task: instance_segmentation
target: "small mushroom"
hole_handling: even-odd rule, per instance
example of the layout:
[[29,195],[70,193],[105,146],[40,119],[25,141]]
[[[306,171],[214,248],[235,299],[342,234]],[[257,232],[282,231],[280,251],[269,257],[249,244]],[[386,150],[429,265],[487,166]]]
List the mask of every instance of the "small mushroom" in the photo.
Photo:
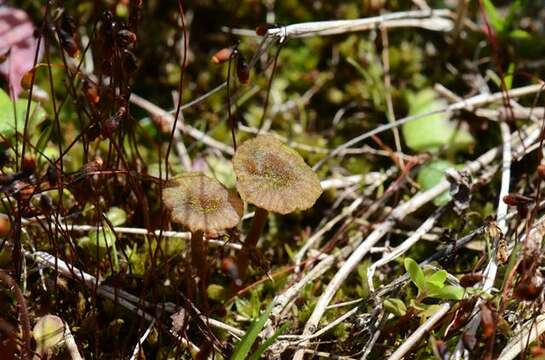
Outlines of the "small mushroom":
[[207,269],[206,252],[203,242],[203,233],[223,230],[236,226],[240,220],[243,212],[243,205],[236,193],[229,191],[216,180],[206,176],[199,172],[191,172],[174,177],[168,181],[163,191],[163,200],[166,206],[172,211],[172,221],[183,225],[188,228],[191,233],[191,259],[193,267],[197,270],[200,281],[202,297],[206,296]]
[[237,177],[237,190],[244,201],[256,206],[255,214],[251,228],[246,240],[238,262],[240,277],[244,278],[248,264],[248,256],[255,247],[266,221],[269,211],[281,214],[287,214],[299,210],[305,210],[312,207],[322,192],[318,177],[299,154],[282,143],[271,135],[262,135],[245,142],[238,148],[233,158],[234,170]]

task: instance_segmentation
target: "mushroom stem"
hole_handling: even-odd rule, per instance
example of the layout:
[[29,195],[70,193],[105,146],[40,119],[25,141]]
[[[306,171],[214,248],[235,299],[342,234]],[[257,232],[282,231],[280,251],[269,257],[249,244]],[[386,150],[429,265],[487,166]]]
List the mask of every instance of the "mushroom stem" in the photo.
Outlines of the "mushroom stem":
[[207,266],[206,250],[204,244],[203,231],[198,231],[192,232],[191,241],[191,259],[193,267],[197,273],[198,279],[198,293],[199,291],[198,301],[202,301],[202,304],[205,305],[207,301],[207,275],[208,271]]
[[254,216],[250,230],[245,240],[238,262],[238,268],[241,281],[245,279],[247,269],[249,262],[249,258],[250,254],[255,248],[262,232],[268,216],[268,211],[262,208],[256,207]]

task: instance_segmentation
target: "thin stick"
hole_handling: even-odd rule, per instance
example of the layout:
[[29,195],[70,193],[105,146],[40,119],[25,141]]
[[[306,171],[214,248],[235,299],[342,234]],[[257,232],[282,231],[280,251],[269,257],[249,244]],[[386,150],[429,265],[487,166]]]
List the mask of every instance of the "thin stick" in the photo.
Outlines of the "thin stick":
[[391,252],[371,265],[368,269],[367,274],[367,281],[370,290],[374,292],[373,276],[376,268],[384,265],[402,255],[421,239],[423,235],[430,231],[438,220],[444,213],[446,209],[446,205],[437,209],[411,236],[404,241]]
[[64,323],[64,340],[65,346],[72,360],[84,360],[79,351],[73,335],[68,324],[67,323],[63,321]]
[[298,344],[304,341],[307,341],[311,339],[316,338],[320,336],[344,321],[345,320],[353,315],[358,312],[360,306],[356,306],[328,324],[321,329],[317,331],[313,334],[303,338],[296,342],[296,344]]
[[155,320],[153,320],[148,326],[146,330],[142,336],[139,339],[134,349],[131,357],[130,360],[137,360],[139,359],[139,355],[142,350],[142,345],[143,343],[149,335],[155,324]]
[[[166,129],[166,126],[172,127],[175,122],[174,116],[165,110],[143,98],[135,94],[131,94],[129,101],[150,113],[160,124],[161,129]],[[217,149],[228,154],[233,155],[235,150],[231,147],[226,145],[221,142],[216,140],[197,129],[187,124],[180,122],[176,122],[176,126],[181,132],[198,140],[209,146]]]
[[519,354],[526,351],[527,347],[539,337],[545,330],[545,315],[539,315],[537,318],[528,320],[514,335],[502,351],[498,359],[499,360],[513,360],[518,357]]
[[0,282],[5,284],[14,294],[17,301],[18,311],[19,309],[19,315],[21,319],[21,323],[24,345],[22,349],[22,355],[23,359],[29,359],[29,355],[31,351],[30,319],[29,318],[27,304],[24,296],[16,281],[9,275],[4,271],[0,269]]
[[[282,39],[291,38],[299,38],[313,36],[323,36],[341,34],[351,32],[364,31],[376,28],[379,26],[392,27],[399,26],[398,20],[409,20],[412,26],[425,28],[429,30],[438,31],[450,31],[453,27],[453,21],[444,17],[453,15],[451,11],[446,9],[438,9],[429,11],[425,10],[400,12],[387,14],[379,16],[350,20],[337,20],[299,23],[277,28],[268,29],[266,36],[275,37]],[[431,22],[422,20],[432,20]]]
[[[159,236],[161,230],[150,231],[143,228],[121,227],[107,227],[116,233],[123,234],[129,234],[149,236],[150,235]],[[81,232],[102,231],[103,227],[102,225],[82,225],[59,223],[58,226],[67,232],[73,231],[74,232]],[[192,237],[190,232],[166,231],[162,231],[162,237],[179,238],[184,240],[188,240]],[[239,250],[243,247],[240,244],[212,239],[207,239],[208,244],[216,246],[226,247]],[[31,224],[29,221],[27,224]]]
[[331,229],[338,223],[345,218],[352,215],[353,212],[360,206],[363,201],[364,200],[360,197],[355,200],[347,207],[342,210],[341,213],[336,216],[329,221],[322,227],[310,237],[305,241],[305,243],[297,253],[294,258],[295,268],[296,273],[300,272],[300,266],[303,259],[307,251],[311,248],[321,239],[323,235]]
[[[500,192],[498,198],[497,212],[496,217],[498,226],[503,234],[506,234],[508,230],[507,222],[505,218],[507,214],[508,208],[507,204],[503,201],[504,196],[509,193],[511,173],[510,169],[512,160],[511,135],[509,127],[507,123],[501,121],[500,126],[503,144],[503,152],[502,171]],[[497,273],[498,266],[496,259],[497,244],[493,244],[493,250],[488,263],[483,273],[484,277],[482,281],[474,287],[489,295],[492,290]],[[483,301],[481,297],[475,305],[472,314],[472,318],[465,328],[465,332],[470,336],[475,335],[481,321],[480,310],[480,305]],[[456,349],[453,355],[453,359],[457,360],[463,358],[464,348],[461,337],[457,344]]]
[[405,341],[387,360],[401,360],[413,346],[415,346],[442,318],[446,313],[450,310],[451,306],[449,303],[443,303],[436,312],[425,321],[422,325],[418,327],[416,331],[408,337]]

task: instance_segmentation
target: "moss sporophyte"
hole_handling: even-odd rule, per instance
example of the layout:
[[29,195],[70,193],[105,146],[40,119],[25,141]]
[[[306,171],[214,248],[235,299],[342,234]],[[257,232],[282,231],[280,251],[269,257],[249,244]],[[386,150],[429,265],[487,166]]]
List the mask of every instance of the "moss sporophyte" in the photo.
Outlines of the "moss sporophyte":
[[174,177],[167,182],[163,191],[163,200],[167,208],[171,211],[172,221],[183,225],[191,231],[191,254],[192,268],[196,269],[199,281],[199,290],[203,301],[206,301],[206,290],[208,273],[207,268],[206,251],[203,240],[203,232],[219,231],[234,227],[238,224],[243,212],[243,204],[237,194],[224,188],[217,180],[210,178],[199,172],[191,172]]
[[252,204],[256,207],[252,225],[244,243],[243,249],[238,259],[238,266],[242,280],[247,270],[249,255],[256,245],[265,224],[269,211],[281,214],[287,214],[299,210],[305,210],[312,207],[322,192],[319,179],[299,154],[288,147],[271,135],[261,135],[243,143],[236,151],[233,160],[234,169],[237,179],[236,187],[240,195],[245,202]]

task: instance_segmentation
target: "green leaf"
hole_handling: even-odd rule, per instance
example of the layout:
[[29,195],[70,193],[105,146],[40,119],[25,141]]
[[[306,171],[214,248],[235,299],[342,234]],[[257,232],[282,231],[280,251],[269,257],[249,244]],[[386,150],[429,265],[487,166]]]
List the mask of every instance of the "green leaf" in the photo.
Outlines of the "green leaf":
[[[446,169],[454,167],[455,165],[445,160],[436,160],[422,166],[419,171],[417,178],[417,182],[421,187],[422,190],[425,191],[433,187],[442,181],[445,177],[444,173]],[[447,204],[451,200],[451,196],[447,190],[437,197],[433,201],[436,206],[441,206]]]
[[420,316],[421,321],[424,321],[431,316],[437,312],[441,306],[440,304],[432,304],[430,305],[422,305],[423,308],[421,310],[418,314],[419,318]]
[[119,226],[123,225],[126,221],[127,220],[127,216],[126,212],[122,209],[118,207],[111,207],[109,211],[106,214],[106,216],[113,226]]
[[464,293],[464,288],[458,286],[452,285],[448,285],[441,288],[437,288],[429,289],[428,294],[429,297],[441,299],[446,300],[462,300]]
[[413,283],[418,287],[420,291],[426,291],[426,281],[425,276],[422,270],[418,264],[413,259],[409,258],[405,258],[404,263],[405,268],[409,275]]
[[92,244],[93,243],[101,249],[105,250],[110,249],[115,245],[116,238],[113,232],[107,227],[102,228],[95,231],[91,231],[89,234],[89,238]]
[[405,315],[407,310],[406,306],[402,300],[397,298],[389,298],[391,299],[386,299],[384,302],[384,309],[389,312],[399,317],[403,316]]
[[[26,115],[27,104],[28,100],[26,99],[20,99],[15,101],[15,104],[6,92],[0,89],[0,136],[6,139],[10,139],[16,132],[23,133]],[[45,111],[41,107],[38,103],[31,101],[28,129],[31,131],[35,131],[36,125],[44,119],[46,115]]]
[[489,23],[495,31],[500,33],[504,31],[506,26],[506,23],[498,13],[493,3],[489,0],[483,0],[483,4],[487,17],[487,19]]
[[270,347],[276,339],[286,331],[289,325],[288,323],[285,323],[279,327],[272,336],[265,340],[249,358],[248,360],[257,360],[262,358],[261,356],[266,350],[266,349]]
[[108,226],[107,224],[103,224],[103,228],[93,231],[89,233],[88,237],[83,237],[78,240],[78,245],[83,248],[87,250],[91,256],[95,256],[98,248],[98,254],[99,258],[106,256],[111,251],[114,268],[117,272],[119,269],[119,260],[117,251],[116,246],[116,237],[112,230]]
[[273,306],[273,302],[271,302],[266,309],[260,316],[257,320],[253,321],[246,333],[237,344],[235,347],[231,360],[246,360],[247,356],[259,334],[263,328],[272,310]]
[[435,150],[443,146],[449,145],[449,150],[453,151],[466,149],[475,142],[470,133],[463,127],[459,126],[454,122],[450,121],[448,114],[442,111],[447,105],[446,100],[438,99],[435,90],[429,88],[416,93],[408,93],[406,97],[409,107],[409,116],[427,113],[434,113],[406,123],[402,125],[402,134],[408,147],[415,151],[428,151]]
[[508,67],[508,69],[504,77],[504,82],[507,89],[508,90],[510,90],[512,88],[512,84],[515,71],[516,67],[515,63],[510,63]]
[[47,145],[52,133],[53,128],[53,124],[49,122],[42,130],[40,134],[37,142],[35,146],[37,152],[39,153],[43,152]]
[[511,39],[518,40],[528,40],[532,38],[532,36],[527,31],[520,29],[515,29],[510,32],[509,31],[509,36]]
[[207,293],[209,298],[215,301],[221,301],[225,299],[226,291],[224,287],[218,284],[210,284],[207,289]]
[[426,278],[426,280],[427,284],[431,284],[436,287],[441,288],[443,287],[447,277],[447,272],[444,270],[439,270],[434,273],[430,276]]

